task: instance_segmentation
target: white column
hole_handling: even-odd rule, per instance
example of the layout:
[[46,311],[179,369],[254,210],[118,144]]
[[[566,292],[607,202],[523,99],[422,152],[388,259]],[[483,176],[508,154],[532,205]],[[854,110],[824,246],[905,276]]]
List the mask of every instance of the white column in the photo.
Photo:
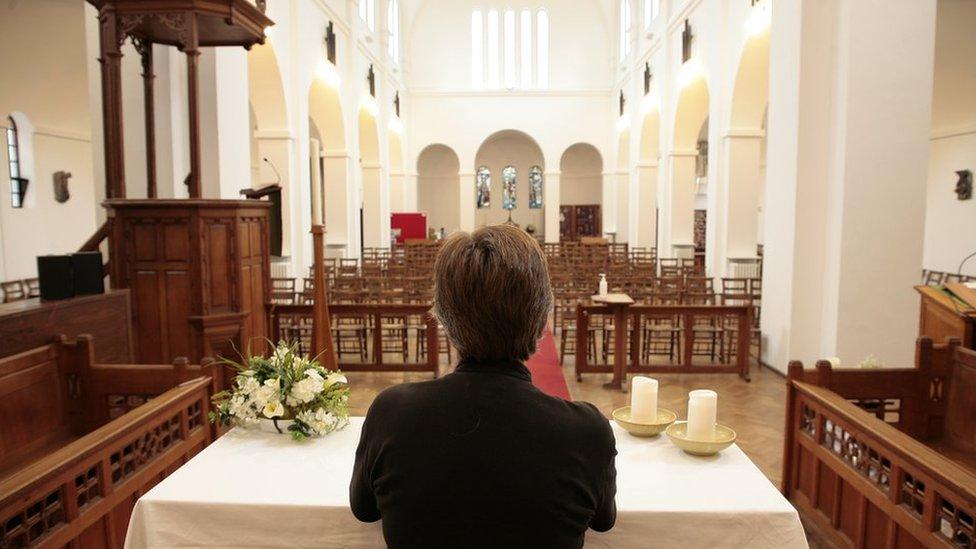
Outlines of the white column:
[[403,211],[410,212],[416,212],[418,209],[418,200],[417,191],[418,173],[409,173],[405,175],[405,180]]
[[239,199],[241,189],[250,187],[251,176],[249,92],[247,86],[240,83],[247,83],[247,52],[239,48],[203,48],[200,61],[200,81],[201,171],[201,194],[205,198]]
[[363,220],[364,228],[363,237],[364,247],[389,247],[389,215],[383,216],[382,194],[383,178],[381,164],[372,162],[363,162],[362,166],[363,198]]
[[671,180],[669,186],[669,224],[670,230],[668,248],[659,250],[659,257],[672,257],[672,246],[677,245],[694,245],[694,237],[695,183],[696,161],[697,151],[689,151],[675,150],[669,153]]
[[[474,172],[459,172],[459,200],[458,204],[459,210],[459,230],[469,232],[475,230],[475,213],[476,205],[474,180],[475,176]],[[500,201],[501,197],[493,197],[491,199]]]
[[657,236],[656,226],[658,202],[658,161],[639,162],[637,169],[637,183],[633,186],[630,198],[631,206],[631,236],[629,242],[632,247],[650,248],[656,246]]
[[616,172],[604,172],[602,175],[602,204],[601,208],[602,224],[602,232],[605,234],[617,231],[617,215],[618,209],[617,207]]
[[322,155],[324,192],[323,196],[326,225],[326,243],[330,246],[345,246],[348,250],[350,237],[348,216],[349,208],[347,203],[350,198],[349,179],[346,171],[349,161],[348,151],[337,149],[323,151]]
[[545,175],[543,199],[544,197],[544,232],[545,242],[550,243],[555,243],[560,241],[560,176],[560,172],[546,172]]
[[630,218],[631,213],[630,209],[631,182],[630,180],[631,176],[629,170],[618,170],[615,177],[616,183],[616,199],[617,203],[616,214],[616,242],[620,243],[629,242]]
[[724,165],[720,179],[722,194],[725,198],[722,202],[724,209],[719,229],[720,237],[718,256],[720,272],[725,270],[728,258],[755,258],[758,244],[759,194],[762,187],[762,143],[763,133],[759,128],[754,130],[733,130],[724,136],[723,144],[727,161]]
[[912,289],[921,270],[925,207],[925,187],[931,104],[936,1],[894,2],[827,2],[809,0],[775,5],[771,48],[768,162],[765,208],[763,331],[766,337],[763,360],[782,370],[790,358],[810,362],[832,354],[853,365],[871,353],[890,366],[912,366],[919,300]]

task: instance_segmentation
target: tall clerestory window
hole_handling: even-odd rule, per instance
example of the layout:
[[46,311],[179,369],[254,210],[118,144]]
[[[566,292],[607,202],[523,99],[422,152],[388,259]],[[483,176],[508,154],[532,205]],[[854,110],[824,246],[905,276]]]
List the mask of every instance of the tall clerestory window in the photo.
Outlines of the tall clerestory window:
[[549,20],[548,11],[524,9],[518,12],[511,9],[500,11],[493,9],[488,10],[474,9],[471,16],[471,72],[472,86],[476,89],[510,89],[547,88],[549,84]]
[[650,27],[653,21],[657,18],[660,8],[660,0],[643,0],[643,26],[645,29]]
[[6,130],[7,144],[9,177],[10,181],[11,205],[14,208],[22,208],[24,203],[24,196],[26,184],[26,180],[22,178],[20,158],[20,151],[17,126],[12,117],[8,117]]
[[398,0],[390,0],[388,5],[387,18],[387,22],[389,37],[388,53],[393,63],[398,65],[400,62],[400,36],[399,7]]
[[630,55],[632,22],[631,15],[630,0],[622,0],[620,6],[620,23],[619,36],[620,42],[619,47],[620,49],[619,54],[621,62]]
[[370,31],[375,31],[375,0],[359,0],[359,16],[367,25]]

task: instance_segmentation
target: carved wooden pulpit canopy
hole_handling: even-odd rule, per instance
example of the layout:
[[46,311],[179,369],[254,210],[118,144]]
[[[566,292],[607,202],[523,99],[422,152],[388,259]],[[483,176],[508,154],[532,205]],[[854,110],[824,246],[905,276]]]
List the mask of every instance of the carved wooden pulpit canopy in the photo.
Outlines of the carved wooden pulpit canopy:
[[152,44],[173,45],[187,55],[188,71],[190,170],[187,180],[190,198],[200,198],[200,145],[198,71],[200,47],[238,46],[248,49],[255,44],[263,44],[265,40],[264,30],[274,23],[264,14],[265,1],[258,0],[256,4],[245,0],[89,0],[99,11],[100,44],[104,124],[106,184],[106,197],[123,199],[126,195],[123,144],[121,65],[121,45],[130,38],[142,58],[146,108],[147,196],[153,199],[156,195],[154,141]]

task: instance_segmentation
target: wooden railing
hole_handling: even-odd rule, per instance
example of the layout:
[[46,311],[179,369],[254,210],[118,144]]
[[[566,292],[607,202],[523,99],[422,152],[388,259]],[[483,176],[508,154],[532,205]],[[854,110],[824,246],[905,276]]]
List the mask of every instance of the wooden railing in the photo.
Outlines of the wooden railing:
[[[841,547],[976,547],[976,470],[972,466],[973,381],[976,377],[976,353],[949,345],[934,345],[930,339],[920,338],[917,348],[917,367],[901,369],[832,369],[827,362],[819,362],[816,370],[804,371],[799,363],[790,364],[784,451],[783,491],[814,531],[826,536],[824,543]],[[963,460],[952,460],[953,448],[962,448]],[[954,445],[951,434],[960,439]],[[966,431],[962,436],[953,429]]]
[[214,439],[206,417],[210,403],[212,379],[197,378],[165,392],[143,405],[17,472],[0,483],[0,547],[122,547],[132,507],[138,497],[201,450]]
[[[631,305],[627,312],[627,373],[736,373],[749,380],[749,352],[752,324],[752,305]],[[609,320],[613,316],[606,304],[580,303],[577,307],[575,370],[578,380],[583,373],[613,373],[613,367],[609,362],[599,363],[590,359],[594,339],[589,336],[595,315]],[[662,352],[648,352],[648,345],[661,343],[668,348]],[[659,363],[644,359],[652,356],[666,356]],[[612,330],[603,330],[601,336],[605,339],[611,336]]]
[[[110,221],[106,220],[87,241],[86,240],[78,250],[78,252],[91,252],[98,251],[101,245],[101,243],[109,238],[111,231]],[[103,265],[103,273],[107,276],[110,271],[110,260]]]
[[[344,371],[398,371],[438,373],[439,353],[438,323],[430,313],[430,305],[394,303],[380,304],[339,304],[333,303],[329,305],[333,343],[338,353],[338,367]],[[272,341],[294,341],[311,336],[314,313],[312,304],[268,304]],[[346,334],[357,339],[356,345],[361,345],[361,352],[355,361],[347,359],[342,339]],[[404,352],[384,350],[384,343],[392,338],[401,338],[402,345],[413,344],[415,361],[409,361],[409,347]],[[403,360],[395,361],[383,355],[400,354]],[[409,319],[417,319],[416,323],[410,324]]]
[[812,521],[839,547],[974,547],[973,519],[976,515],[976,476],[894,427],[879,421],[869,413],[829,390],[800,382],[791,382],[789,391],[783,494],[798,508],[805,519]]

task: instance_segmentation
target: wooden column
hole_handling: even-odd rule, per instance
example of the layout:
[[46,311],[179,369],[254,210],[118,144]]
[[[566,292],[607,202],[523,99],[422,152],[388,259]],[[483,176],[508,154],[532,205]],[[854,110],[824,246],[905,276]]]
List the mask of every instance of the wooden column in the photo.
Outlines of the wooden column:
[[143,71],[145,124],[146,159],[147,175],[147,198],[157,198],[156,160],[155,149],[154,84],[153,43],[147,40],[139,40],[133,39],[134,44],[141,57]]
[[199,84],[199,58],[200,54],[199,45],[198,27],[195,15],[190,12],[183,16],[187,18],[186,25],[188,38],[184,50],[187,56],[188,79],[189,133],[190,157],[190,171],[188,185],[189,198],[201,198],[200,176],[201,172],[200,143]]
[[106,198],[125,198],[123,139],[121,66],[121,44],[125,37],[119,34],[117,13],[113,4],[106,4],[100,11],[99,17],[100,39],[100,52],[104,146]]
[[324,259],[324,246],[325,226],[317,224],[312,226],[313,248],[313,269],[314,291],[313,314],[312,357],[317,357],[326,368],[333,371],[338,369],[338,362],[331,335],[331,318],[328,303],[328,282],[325,274]]
[[593,300],[607,304],[614,315],[614,334],[615,340],[613,374],[612,380],[604,385],[603,388],[626,391],[625,386],[627,354],[627,321],[630,307],[635,301],[626,294],[609,294],[604,296],[593,296]]

